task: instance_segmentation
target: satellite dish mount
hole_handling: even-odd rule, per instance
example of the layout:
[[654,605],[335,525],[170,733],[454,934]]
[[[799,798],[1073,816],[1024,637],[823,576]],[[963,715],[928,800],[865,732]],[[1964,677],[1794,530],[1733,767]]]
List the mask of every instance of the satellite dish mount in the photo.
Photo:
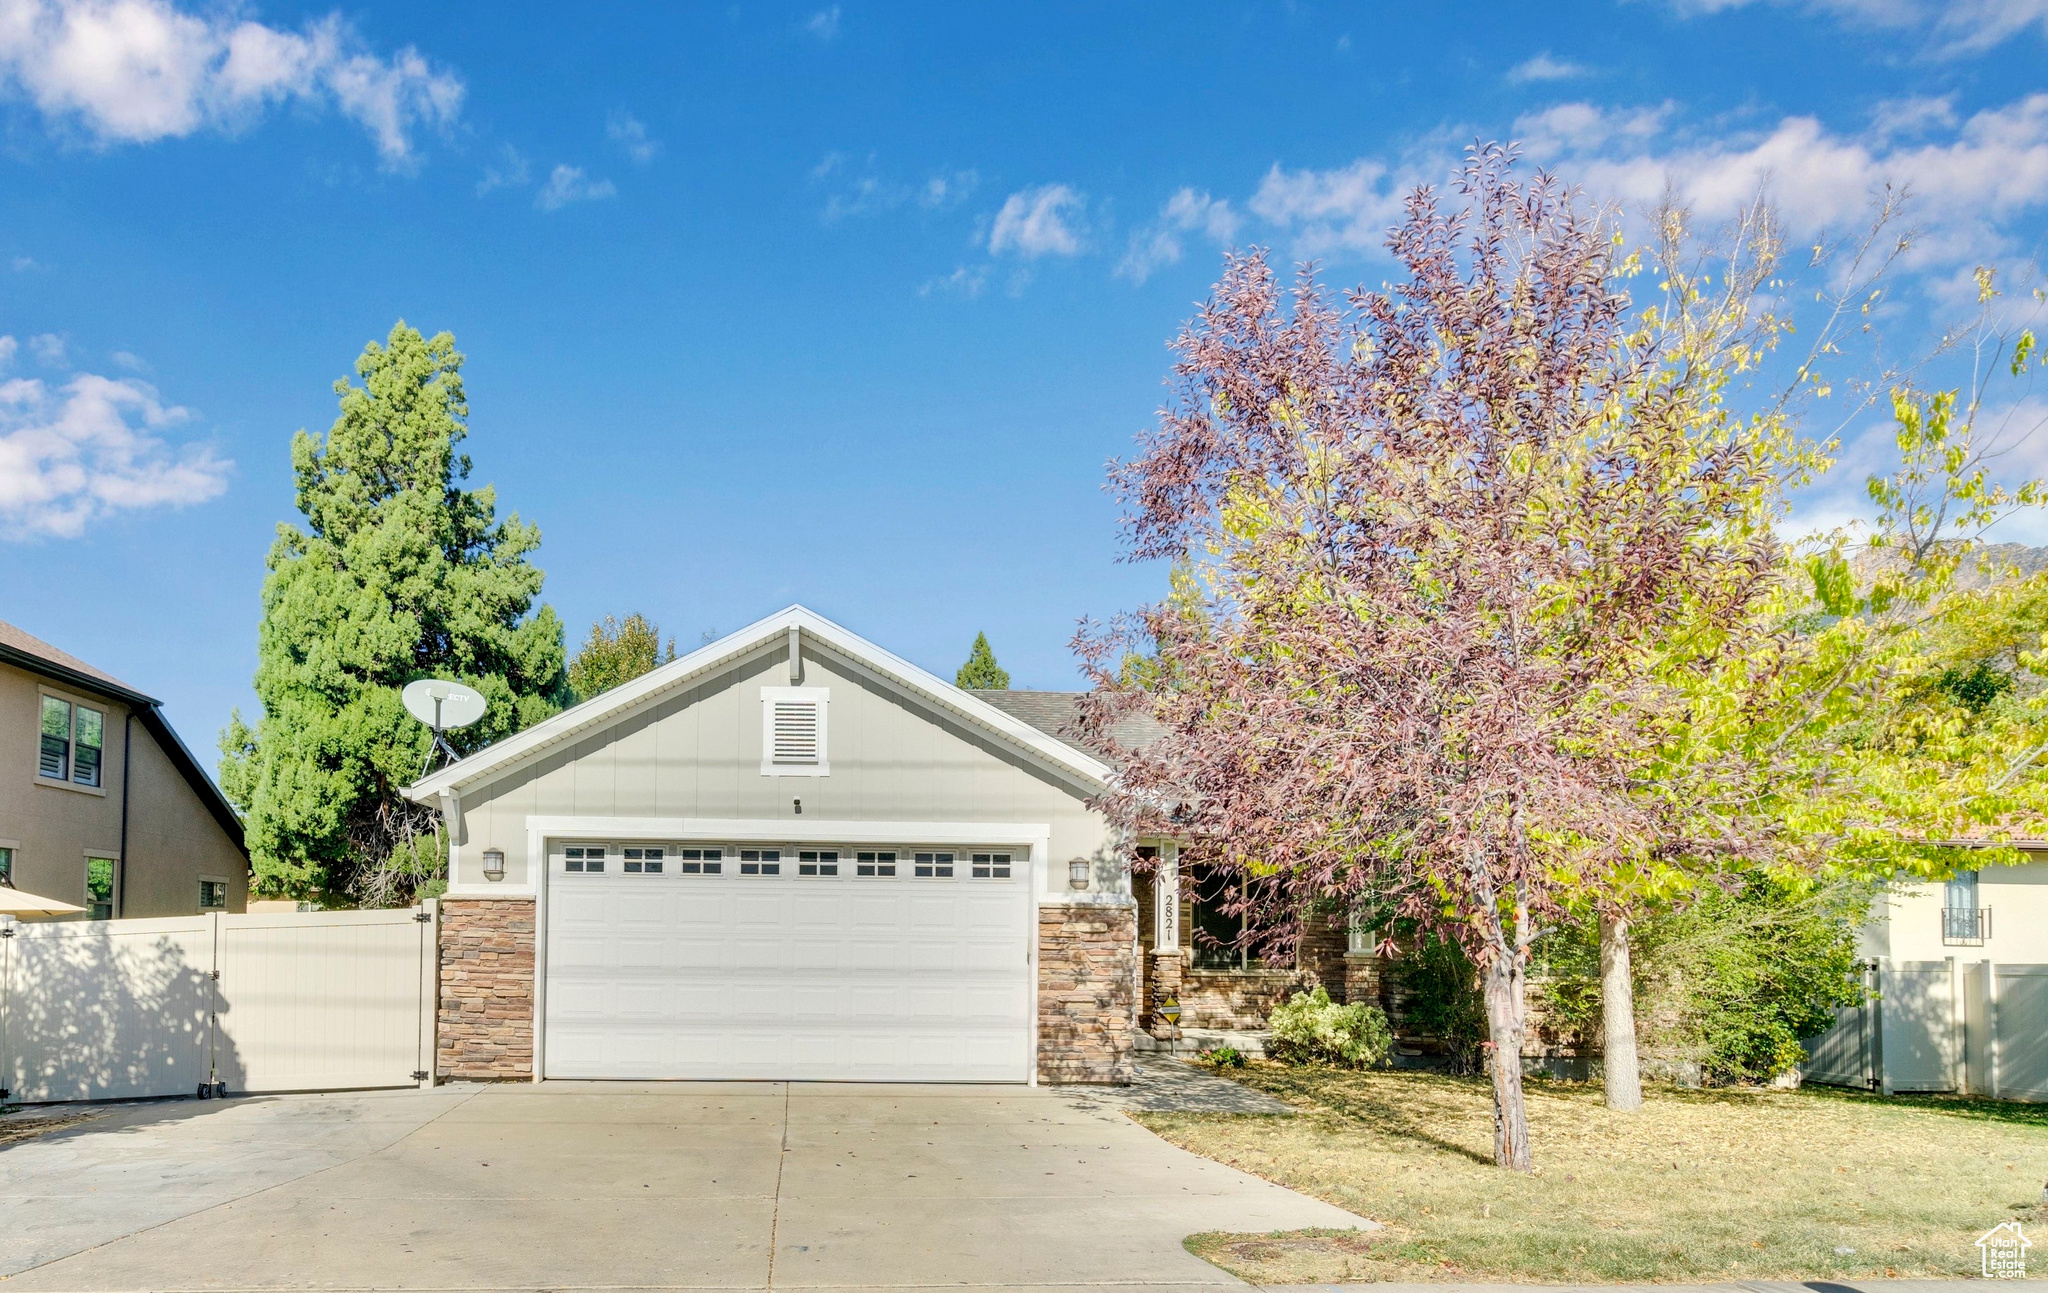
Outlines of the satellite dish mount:
[[421,775],[433,768],[437,755],[452,763],[462,757],[447,739],[444,732],[472,725],[482,717],[488,707],[485,698],[476,690],[458,682],[436,679],[422,679],[406,685],[402,693],[402,701],[409,714],[432,729],[433,737]]

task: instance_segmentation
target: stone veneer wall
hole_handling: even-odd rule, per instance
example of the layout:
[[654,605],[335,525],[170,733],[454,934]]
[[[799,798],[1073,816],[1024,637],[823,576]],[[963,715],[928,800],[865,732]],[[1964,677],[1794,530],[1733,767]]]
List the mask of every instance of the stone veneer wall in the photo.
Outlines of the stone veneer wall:
[[442,899],[439,944],[439,1000],[436,1034],[437,1077],[476,1080],[524,1080],[533,1077],[535,958],[535,903],[530,899]]
[[1348,919],[1344,914],[1333,915],[1310,912],[1303,917],[1295,961],[1302,971],[1305,985],[1322,985],[1335,1001],[1346,1001],[1346,956],[1349,938]]
[[1127,1083],[1133,1078],[1138,946],[1135,903],[1071,903],[1039,906],[1038,1072],[1042,1081],[1076,1083]]
[[1180,1026],[1184,1029],[1264,1030],[1272,1009],[1301,989],[1304,979],[1302,972],[1289,968],[1256,968],[1245,970],[1219,970],[1189,969],[1184,973],[1181,1000],[1183,1011]]

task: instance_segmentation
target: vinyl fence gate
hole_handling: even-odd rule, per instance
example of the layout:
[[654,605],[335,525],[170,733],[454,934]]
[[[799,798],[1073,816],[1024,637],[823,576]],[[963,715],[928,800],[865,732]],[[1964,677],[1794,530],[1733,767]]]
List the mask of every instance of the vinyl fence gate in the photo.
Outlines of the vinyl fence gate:
[[2048,965],[1973,961],[1894,961],[1881,957],[1863,966],[1865,1002],[1837,1010],[1834,1026],[1806,1043],[1810,1058],[1800,1068],[1805,1081],[1895,1092],[1956,1092],[2019,1100],[2048,1101]]
[[25,1103],[193,1095],[223,1089],[237,1093],[352,1089],[419,1085],[432,1080],[437,903],[410,910],[203,915],[175,918],[4,924],[0,938],[0,1096]]

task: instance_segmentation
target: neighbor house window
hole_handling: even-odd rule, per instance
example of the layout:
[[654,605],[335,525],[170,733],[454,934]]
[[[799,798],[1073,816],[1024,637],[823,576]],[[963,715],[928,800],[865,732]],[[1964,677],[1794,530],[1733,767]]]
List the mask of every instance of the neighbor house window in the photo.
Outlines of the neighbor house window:
[[1011,855],[1007,853],[977,853],[972,855],[972,877],[977,878],[990,878],[1005,879],[1011,876]]
[[896,875],[897,854],[892,851],[881,851],[871,852],[863,851],[856,854],[856,875],[872,877],[892,877]]
[[44,778],[94,787],[101,785],[105,717],[103,712],[45,694],[42,698],[38,774]]
[[678,851],[679,871],[684,874],[721,874],[723,850],[719,848],[685,848]]
[[800,851],[799,855],[798,872],[800,876],[836,876],[838,872],[838,851]]
[[629,846],[622,849],[622,868],[626,873],[655,874],[662,873],[664,866],[665,850],[660,847]]
[[950,878],[954,872],[954,854],[947,852],[921,853],[914,854],[914,874],[919,877],[930,878]]
[[113,917],[115,863],[111,858],[88,857],[86,861],[86,882],[85,889],[89,920],[107,920]]
[[740,872],[744,875],[778,875],[780,854],[778,849],[741,849],[740,854]]
[[212,879],[200,879],[199,884],[199,905],[202,910],[212,910],[225,909],[228,904],[228,884],[226,880]]
[[11,887],[13,883],[14,847],[0,847],[0,884]]
[[605,871],[606,845],[585,845],[581,846],[566,846],[564,852],[564,871],[579,873],[597,873]]

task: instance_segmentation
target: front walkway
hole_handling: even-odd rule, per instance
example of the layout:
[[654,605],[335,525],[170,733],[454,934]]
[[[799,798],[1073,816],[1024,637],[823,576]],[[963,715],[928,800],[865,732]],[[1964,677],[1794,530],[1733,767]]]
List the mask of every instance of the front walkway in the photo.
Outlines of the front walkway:
[[162,1104],[122,1109],[87,1124],[0,1150],[0,1269],[9,1290],[183,1289],[896,1288],[920,1285],[1194,1288],[1242,1285],[1180,1248],[1187,1233],[1364,1225],[1339,1209],[1173,1148],[1076,1088],[554,1083]]

